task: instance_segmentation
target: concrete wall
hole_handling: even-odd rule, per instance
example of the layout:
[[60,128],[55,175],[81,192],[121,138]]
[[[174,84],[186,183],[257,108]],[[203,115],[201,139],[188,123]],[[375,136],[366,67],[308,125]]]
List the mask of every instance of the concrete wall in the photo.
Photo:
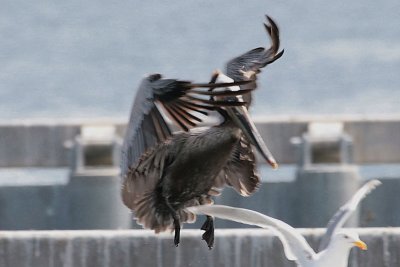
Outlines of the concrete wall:
[[[52,184],[37,185],[31,184],[23,186],[0,186],[0,230],[28,230],[79,229],[126,229],[131,227],[139,229],[143,228],[132,221],[130,211],[123,205],[119,195],[119,177],[91,176],[78,183]],[[350,180],[346,181],[335,179],[324,186],[316,182],[308,186],[309,190],[305,190],[307,184],[301,185],[298,181],[276,182],[264,182],[256,193],[249,197],[243,197],[231,188],[225,188],[221,196],[215,199],[216,203],[251,209],[264,213],[284,221],[295,227],[324,227],[334,213],[352,194],[351,187],[354,191],[359,187]],[[362,201],[359,208],[354,214],[351,226],[373,227],[400,226],[400,210],[398,206],[400,199],[398,191],[400,187],[400,178],[381,178],[382,184]],[[248,226],[228,221],[220,220],[216,222],[219,228],[243,228]],[[201,218],[194,224],[188,224],[184,227],[199,229],[205,219]],[[345,191],[336,185],[331,184],[337,180],[348,187]],[[322,186],[319,194],[315,191]]]
[[68,210],[69,203],[65,185],[53,184],[47,185],[8,186],[0,186],[0,230],[19,230],[34,229],[38,230],[57,229],[65,229],[68,225]]
[[[153,267],[218,267],[222,266],[237,267],[243,266],[256,267],[266,266],[281,267],[295,267],[294,263],[285,259],[280,241],[267,230],[261,229],[252,229],[236,230],[216,230],[216,237],[215,246],[211,251],[207,247],[205,242],[201,240],[201,230],[182,230],[181,244],[176,248],[173,244],[173,238],[171,234],[157,235],[149,231],[140,230],[120,231],[39,231],[0,232],[0,266],[17,267],[115,267],[139,267],[144,266]],[[400,263],[400,229],[367,228],[369,229],[358,229],[361,239],[367,243],[368,251],[363,251],[353,248],[350,257],[350,267],[398,267]],[[302,229],[301,232],[315,248],[322,233],[321,229]]]
[[[354,116],[300,116],[296,117],[256,118],[256,124],[265,140],[280,163],[295,163],[294,150],[289,140],[294,136],[300,136],[307,128],[308,123],[312,121],[336,121],[343,122],[345,131],[354,139],[354,154],[356,163],[400,163],[400,131],[400,117],[376,117]],[[68,151],[65,146],[65,142],[74,138],[80,131],[80,125],[116,125],[118,134],[123,135],[126,119],[97,119],[95,120],[37,120],[6,122],[0,123],[0,167],[25,167],[32,166],[55,167],[68,165]]]
[[382,184],[372,193],[367,198],[363,200],[360,211],[360,226],[376,227],[379,226],[400,226],[400,215],[399,210],[400,196],[399,192],[400,186],[399,178],[381,178]]

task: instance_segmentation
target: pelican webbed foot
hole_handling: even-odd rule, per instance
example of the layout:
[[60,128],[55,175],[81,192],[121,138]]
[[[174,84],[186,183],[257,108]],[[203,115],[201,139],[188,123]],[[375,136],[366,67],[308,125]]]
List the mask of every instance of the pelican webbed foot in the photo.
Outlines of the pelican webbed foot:
[[214,242],[214,224],[213,219],[211,216],[207,216],[206,220],[203,225],[202,224],[201,230],[205,230],[205,231],[202,236],[202,238],[207,244],[210,250],[211,249],[212,249]]

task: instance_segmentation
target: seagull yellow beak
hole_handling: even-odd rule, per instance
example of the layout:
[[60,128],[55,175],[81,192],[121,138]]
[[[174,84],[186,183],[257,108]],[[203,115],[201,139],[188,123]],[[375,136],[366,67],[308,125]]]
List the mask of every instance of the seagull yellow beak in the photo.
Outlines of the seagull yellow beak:
[[358,247],[362,250],[367,250],[367,245],[362,241],[360,240],[353,243],[353,244]]

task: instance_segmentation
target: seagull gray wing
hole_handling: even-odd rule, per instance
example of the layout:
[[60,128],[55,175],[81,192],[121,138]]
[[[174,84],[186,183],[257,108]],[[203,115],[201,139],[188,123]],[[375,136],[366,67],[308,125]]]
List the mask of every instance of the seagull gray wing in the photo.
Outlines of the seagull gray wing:
[[[269,48],[259,47],[251,50],[231,60],[227,64],[227,76],[231,77],[234,81],[246,81],[251,80],[252,82],[248,84],[241,86],[243,90],[244,89],[255,89],[257,85],[256,84],[256,75],[261,72],[261,69],[279,59],[283,54],[284,50],[278,52],[280,45],[279,30],[275,22],[268,16],[266,16],[268,23],[264,23],[265,28],[271,40],[271,45]],[[244,100],[249,103],[251,102],[251,94],[245,96]]]
[[243,82],[210,84],[196,84],[186,81],[171,79],[162,79],[160,74],[154,74],[142,80],[136,95],[131,111],[129,122],[127,126],[126,132],[122,149],[121,170],[122,176],[125,177],[129,169],[135,165],[142,154],[160,142],[164,141],[173,133],[167,124],[163,114],[168,115],[177,126],[186,131],[191,127],[196,126],[201,120],[200,115],[208,115],[207,111],[216,109],[222,106],[239,106],[244,104],[243,101],[231,101],[207,99],[215,96],[240,95],[249,91],[247,90],[234,91],[228,90],[219,90],[209,91],[208,88],[228,87],[234,85],[242,85],[247,82]]
[[349,218],[356,209],[360,202],[372,191],[382,183],[378,180],[371,180],[359,189],[350,200],[339,209],[332,217],[329,222],[325,233],[320,242],[319,251],[326,249],[332,237],[344,224]]
[[313,259],[315,258],[316,254],[306,241],[305,238],[292,227],[284,222],[252,210],[221,205],[203,205],[199,206],[195,206],[187,208],[190,211],[196,214],[204,214],[215,217],[235,221],[241,223],[248,224],[270,229],[278,236],[282,243],[286,257],[290,260],[296,260],[302,262]]

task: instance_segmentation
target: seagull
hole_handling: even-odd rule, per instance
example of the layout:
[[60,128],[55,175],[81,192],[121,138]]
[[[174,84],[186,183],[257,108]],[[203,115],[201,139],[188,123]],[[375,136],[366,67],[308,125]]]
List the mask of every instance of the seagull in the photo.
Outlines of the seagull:
[[226,219],[270,229],[282,242],[285,255],[288,260],[295,261],[298,266],[307,267],[348,267],[348,256],[351,248],[355,246],[363,250],[367,250],[367,245],[361,240],[356,232],[349,229],[345,230],[341,228],[345,222],[355,210],[362,199],[374,189],[382,183],[378,180],[371,180],[358,190],[354,196],[344,205],[337,211],[328,224],[326,233],[322,240],[321,246],[322,250],[317,253],[310,246],[302,235],[289,225],[282,221],[251,210],[221,205],[217,205],[209,206],[205,205],[187,208],[192,212],[196,214],[205,214],[208,216],[214,216],[222,219]]

